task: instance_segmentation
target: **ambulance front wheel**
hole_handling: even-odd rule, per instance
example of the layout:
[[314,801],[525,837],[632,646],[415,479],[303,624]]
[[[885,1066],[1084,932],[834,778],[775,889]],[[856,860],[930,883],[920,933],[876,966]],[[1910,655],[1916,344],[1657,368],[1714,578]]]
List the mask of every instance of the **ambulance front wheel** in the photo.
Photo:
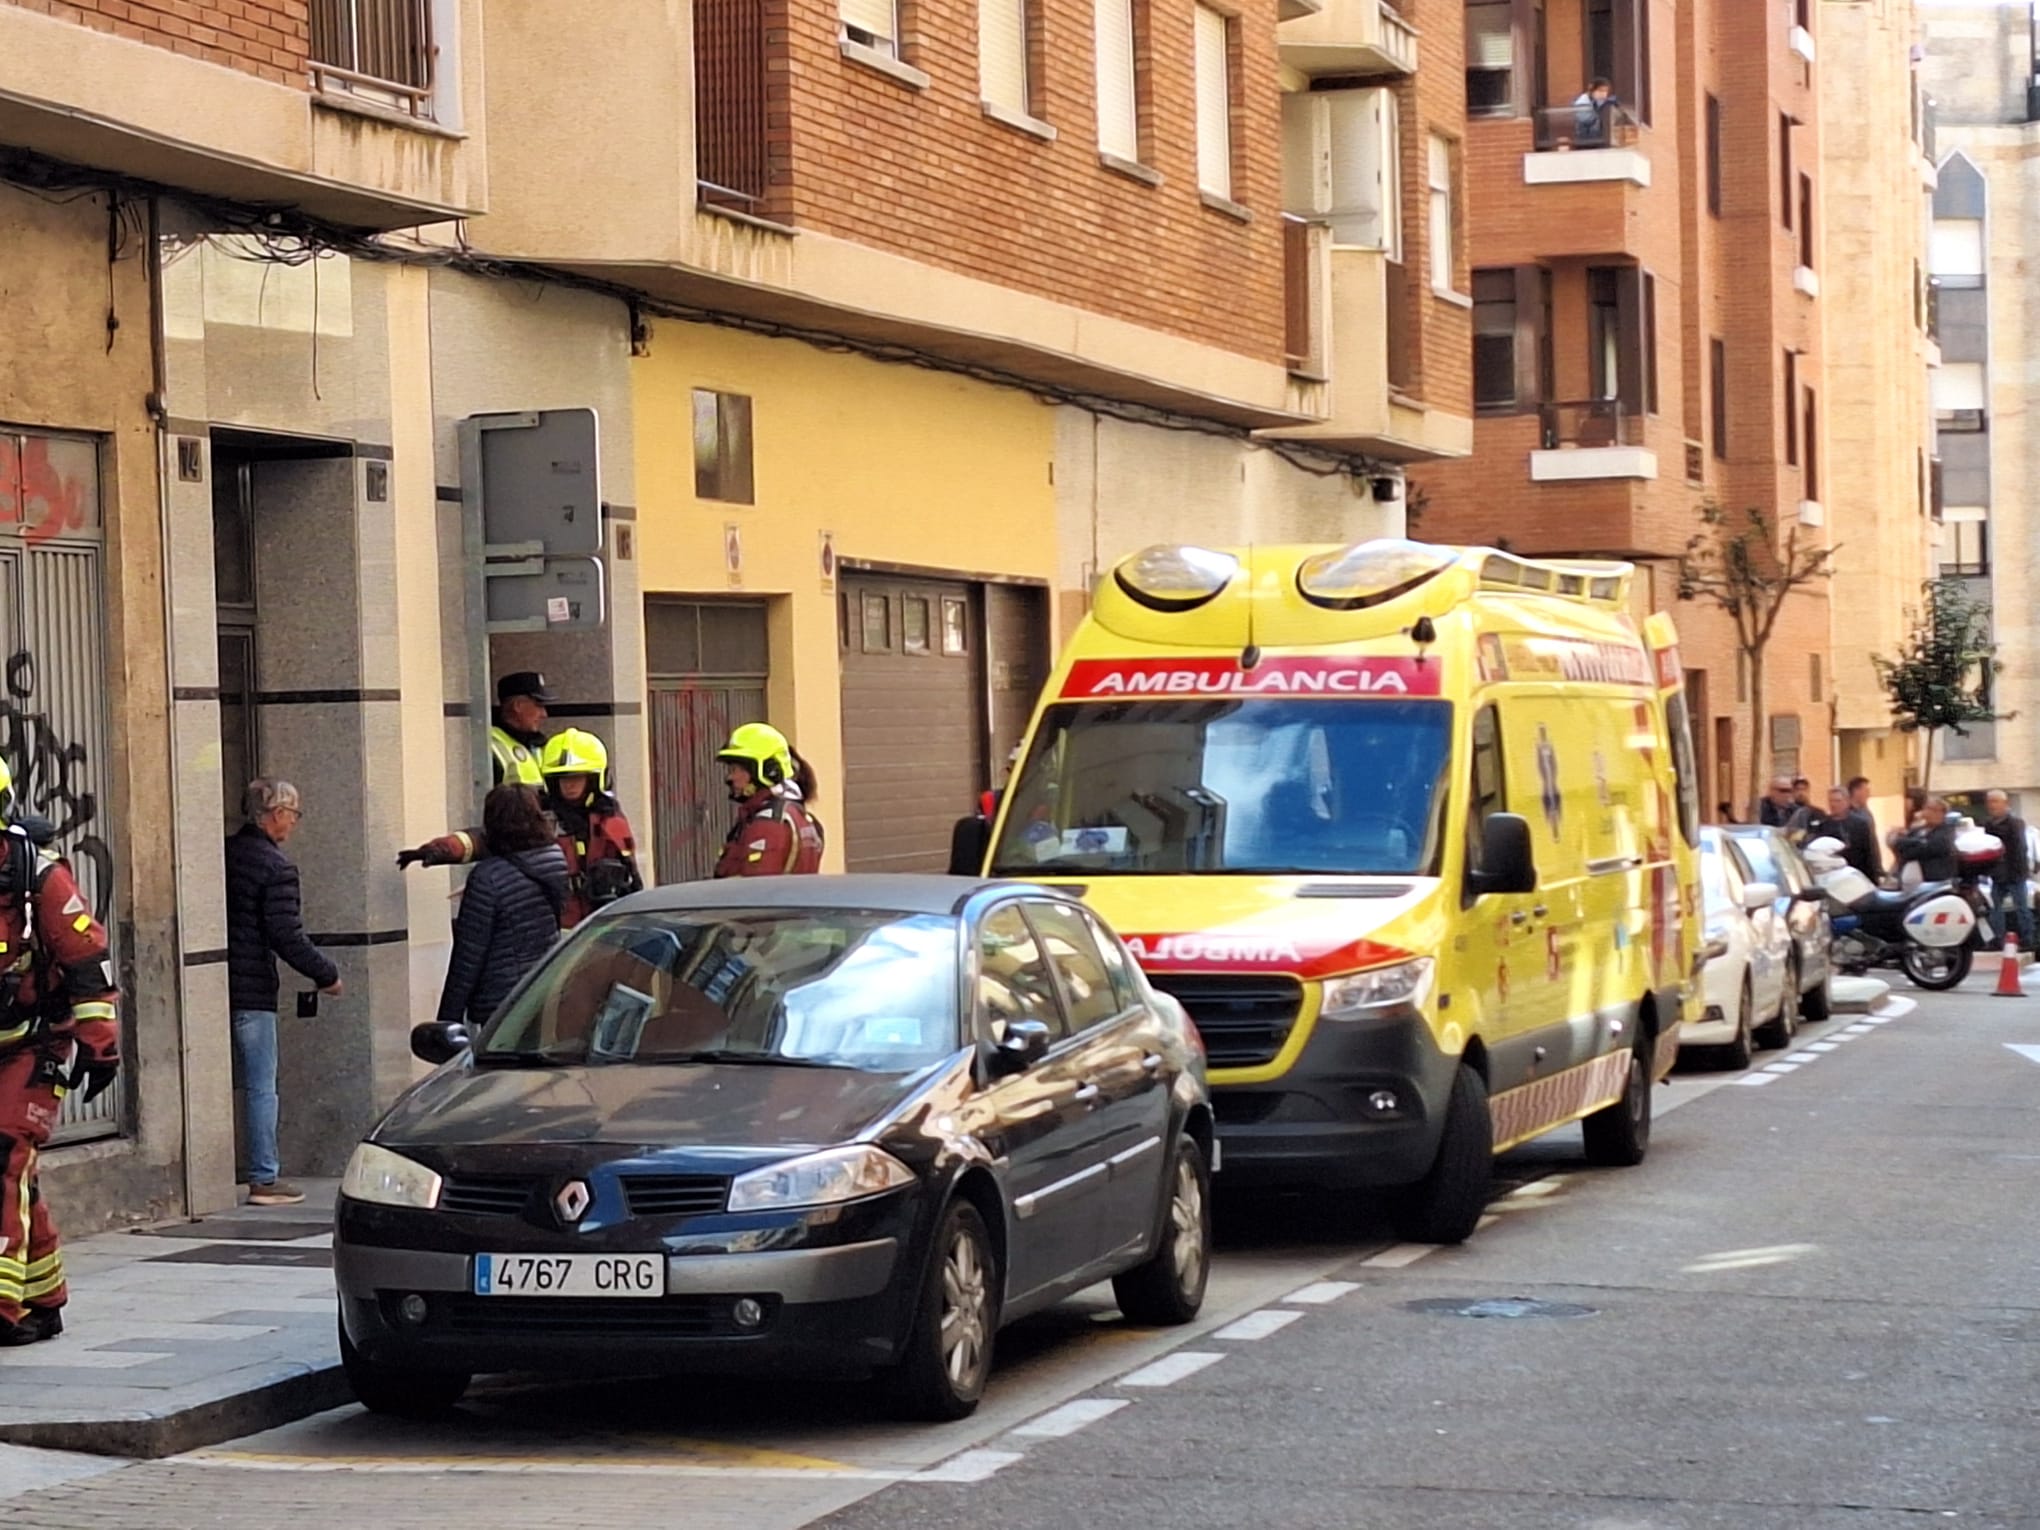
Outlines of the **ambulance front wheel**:
[[1474,1068],[1462,1064],[1457,1068],[1446,1104],[1441,1138],[1435,1159],[1424,1178],[1401,1192],[1396,1225],[1400,1234],[1411,1242],[1458,1244],[1471,1235],[1485,1211],[1493,1184],[1493,1131],[1486,1086]]

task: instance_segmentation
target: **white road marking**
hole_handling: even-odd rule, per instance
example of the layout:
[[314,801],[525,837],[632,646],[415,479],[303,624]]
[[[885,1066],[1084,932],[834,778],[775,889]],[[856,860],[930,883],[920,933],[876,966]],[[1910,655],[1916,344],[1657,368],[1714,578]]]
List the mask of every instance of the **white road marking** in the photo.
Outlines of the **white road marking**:
[[1561,1174],[1555,1174],[1545,1178],[1524,1184],[1509,1192],[1507,1199],[1534,1199],[1554,1194],[1562,1188],[1568,1176]]
[[1814,1252],[1814,1246],[1809,1244],[1790,1244],[1725,1251],[1705,1256],[1683,1268],[1682,1273],[1701,1274],[1760,1267],[1787,1262]]
[[1848,1035],[1859,1035],[1872,1033],[1874,1028],[1871,1024],[1859,1022],[1846,1028],[1841,1034]]
[[1405,1267],[1435,1252],[1436,1245],[1406,1243],[1392,1246],[1360,1261],[1363,1267],[1387,1268],[1400,1268]]
[[908,1476],[904,1480],[911,1482],[956,1483],[973,1483],[985,1481],[1005,1467],[1024,1459],[1023,1453],[973,1448],[937,1466]]
[[1119,1385],[1148,1388],[1166,1387],[1200,1372],[1224,1358],[1223,1353],[1190,1351],[1177,1351],[1120,1378]]
[[1322,1305],[1334,1302],[1357,1289],[1357,1283],[1336,1281],[1324,1281],[1305,1286],[1281,1299],[1285,1303],[1304,1305]]
[[1785,1074],[1796,1071],[1803,1065],[1787,1061],[1779,1061],[1767,1065],[1762,1071],[1773,1074]]
[[1838,1043],[1832,1040],[1810,1043],[1807,1050],[1817,1052],[1827,1052],[1838,1049]]
[[1303,1313],[1273,1309],[1263,1309],[1251,1313],[1216,1331],[1211,1337],[1219,1340],[1254,1341],[1268,1337],[1301,1318]]
[[2040,1045],[2032,1044],[2005,1043],[2006,1048],[2035,1062],[2040,1064]]
[[1918,1008],[1918,1001],[1914,998],[1902,996],[1888,996],[1882,1003],[1876,1013],[1865,1015],[1866,1019],[1873,1023],[1880,1023],[1900,1018],[1912,1013]]
[[1752,1074],[1746,1074],[1733,1081],[1737,1084],[1744,1086],[1760,1086],[1775,1082],[1778,1075],[1760,1072]]
[[1798,1063],[1806,1063],[1818,1060],[1821,1054],[1809,1051],[1801,1050],[1787,1054],[1783,1061]]
[[1028,1438],[1063,1438],[1128,1406],[1124,1399],[1077,1399],[1043,1414],[1011,1431],[1013,1436]]

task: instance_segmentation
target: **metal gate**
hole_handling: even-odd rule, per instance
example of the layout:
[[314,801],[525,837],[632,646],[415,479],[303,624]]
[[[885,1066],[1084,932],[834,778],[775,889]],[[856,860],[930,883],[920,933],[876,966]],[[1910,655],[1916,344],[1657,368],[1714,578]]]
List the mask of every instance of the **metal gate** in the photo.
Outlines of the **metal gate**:
[[[89,905],[113,937],[114,883],[108,824],[110,751],[106,712],[99,445],[93,438],[0,432],[0,652],[0,748],[13,772],[19,809],[51,821]],[[123,1087],[118,1083],[86,1107],[73,1095],[66,1100],[55,1142],[118,1133]]]
[[766,615],[761,604],[647,598],[646,609],[649,726],[655,869],[662,884],[701,879],[711,876],[734,812],[715,755],[737,725],[766,719]]

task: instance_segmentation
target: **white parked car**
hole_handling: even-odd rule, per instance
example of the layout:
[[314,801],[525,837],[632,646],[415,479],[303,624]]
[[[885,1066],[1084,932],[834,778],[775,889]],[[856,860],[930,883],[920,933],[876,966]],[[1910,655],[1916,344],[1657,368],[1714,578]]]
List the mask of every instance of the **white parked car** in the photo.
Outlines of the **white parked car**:
[[1704,1019],[1681,1028],[1681,1047],[1707,1048],[1722,1067],[1738,1069],[1748,1065],[1759,1032],[1767,1044],[1787,1042],[1796,1005],[1788,1011],[1788,979],[1794,947],[1788,922],[1776,912],[1782,889],[1771,883],[1758,881],[1732,838],[1711,825],[1701,830],[1701,870],[1707,959],[1703,973]]

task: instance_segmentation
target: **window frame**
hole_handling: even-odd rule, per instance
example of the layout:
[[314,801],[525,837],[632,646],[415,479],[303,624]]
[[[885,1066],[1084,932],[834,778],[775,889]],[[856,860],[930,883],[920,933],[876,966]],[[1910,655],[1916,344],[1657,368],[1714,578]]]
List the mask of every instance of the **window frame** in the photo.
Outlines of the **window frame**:
[[1722,337],[1714,336],[1710,338],[1710,428],[1712,453],[1717,460],[1728,460],[1728,417],[1726,344]]
[[1723,213],[1722,105],[1719,97],[1710,91],[1705,94],[1705,167],[1708,211],[1718,219]]
[[[694,459],[694,497],[698,500],[722,504],[756,506],[755,402],[752,395],[697,385],[691,388],[691,447]],[[711,406],[715,441],[713,460],[703,461],[703,401]],[[731,463],[740,458],[740,482],[730,482]],[[741,436],[742,453],[732,452],[732,443]],[[741,430],[734,423],[741,416]]]
[[1788,346],[1784,351],[1785,445],[1785,458],[1788,466],[1798,466],[1800,462],[1797,352]]
[[[1426,143],[1427,273],[1433,292],[1457,296],[1456,277],[1459,238],[1458,223],[1458,200],[1455,187],[1458,174],[1459,148],[1457,141],[1434,130],[1428,134]],[[1439,159],[1444,160],[1441,181]],[[1441,257],[1444,277],[1440,281]],[[1443,230],[1440,234],[1441,203]]]

